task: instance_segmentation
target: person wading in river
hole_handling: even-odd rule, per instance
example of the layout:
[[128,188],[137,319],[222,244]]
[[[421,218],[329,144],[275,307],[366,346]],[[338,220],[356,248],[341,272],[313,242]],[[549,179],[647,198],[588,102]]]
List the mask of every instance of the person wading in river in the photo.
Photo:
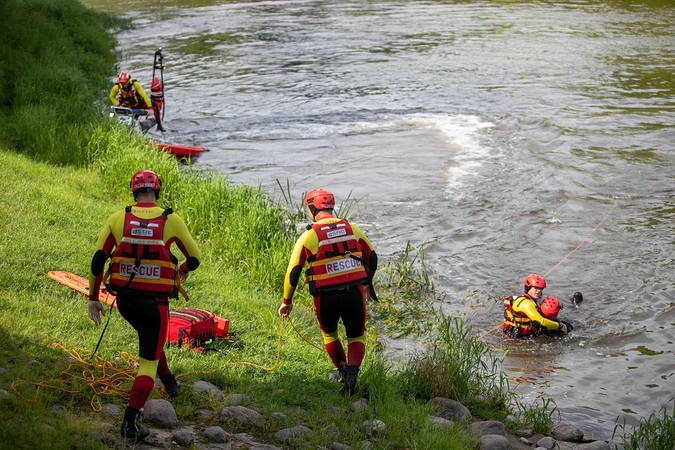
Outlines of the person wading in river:
[[[524,292],[519,296],[508,297],[504,300],[505,306],[503,329],[503,334],[508,337],[519,337],[537,335],[546,332],[559,332],[566,335],[568,331],[568,324],[562,321],[554,320],[557,316],[560,306],[557,299],[553,302],[554,297],[548,297],[544,316],[537,302],[542,297],[543,289],[547,287],[544,278],[536,274],[529,274],[524,281]],[[554,309],[557,302],[558,308]],[[548,319],[545,315],[552,317]]]
[[[166,340],[169,314],[169,298],[176,298],[182,282],[186,279],[189,273],[200,266],[201,255],[183,220],[170,209],[164,209],[156,206],[162,182],[155,173],[149,170],[142,170],[133,175],[130,185],[136,203],[110,216],[99,234],[89,276],[89,317],[96,325],[100,325],[100,315],[105,315],[104,307],[98,299],[100,284],[109,277],[106,287],[116,294],[116,302],[120,314],[138,332],[139,348],[139,368],[131,389],[121,428],[121,436],[140,441],[150,433],[147,428],[137,424],[144,406],[155,384],[154,379],[157,374],[170,397],[178,396],[179,385],[168,366],[163,347]],[[181,265],[170,251],[170,246],[175,243],[186,259]],[[111,258],[110,268],[104,275],[104,265]]]
[[[314,189],[306,195],[303,202],[307,213],[313,222],[296,242],[290,259],[284,281],[283,300],[278,312],[283,318],[290,314],[293,306],[292,301],[302,270],[307,262],[306,280],[310,293],[314,298],[314,308],[323,339],[324,346],[331,360],[340,373],[343,384],[342,393],[352,395],[355,389],[357,377],[365,352],[364,338],[366,317],[366,299],[377,300],[372,285],[372,278],[377,268],[377,256],[365,234],[356,226],[343,219],[336,218],[333,213],[335,202],[333,194],[323,189]],[[341,318],[344,326],[348,344],[346,355],[338,334],[338,323]]]

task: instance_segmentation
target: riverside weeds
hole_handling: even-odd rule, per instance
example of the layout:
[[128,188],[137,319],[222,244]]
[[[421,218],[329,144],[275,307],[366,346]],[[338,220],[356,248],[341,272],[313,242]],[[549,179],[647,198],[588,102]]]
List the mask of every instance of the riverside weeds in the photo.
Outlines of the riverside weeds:
[[671,449],[675,448],[675,402],[674,400],[673,411],[669,414],[666,407],[660,408],[661,418],[657,413],[653,413],[649,416],[641,419],[638,427],[632,430],[626,425],[625,416],[621,423],[617,417],[617,422],[614,428],[613,437],[617,436],[621,437],[624,450],[654,450]]
[[426,264],[424,249],[425,244],[415,247],[411,242],[407,242],[405,249],[390,259],[379,268],[375,276],[377,283],[379,295],[379,301],[371,306],[374,315],[385,327],[386,333],[394,337],[399,337],[425,332],[427,319],[432,311],[432,303],[442,299],[429,275]]
[[419,398],[446,397],[469,403],[481,398],[480,403],[487,403],[492,407],[500,411],[506,411],[509,404],[510,391],[507,378],[500,369],[502,360],[484,343],[476,339],[475,335],[460,317],[449,317],[440,310],[436,310],[431,321],[432,329],[428,331],[429,343],[423,351],[413,356],[409,364],[408,378],[411,391]]

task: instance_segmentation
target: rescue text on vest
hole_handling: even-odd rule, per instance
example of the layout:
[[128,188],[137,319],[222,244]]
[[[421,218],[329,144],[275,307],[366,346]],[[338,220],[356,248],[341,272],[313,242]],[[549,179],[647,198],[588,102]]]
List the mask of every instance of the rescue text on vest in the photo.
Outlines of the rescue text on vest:
[[353,258],[348,258],[330,262],[325,264],[326,273],[330,275],[349,271],[360,268],[362,266],[361,261]]

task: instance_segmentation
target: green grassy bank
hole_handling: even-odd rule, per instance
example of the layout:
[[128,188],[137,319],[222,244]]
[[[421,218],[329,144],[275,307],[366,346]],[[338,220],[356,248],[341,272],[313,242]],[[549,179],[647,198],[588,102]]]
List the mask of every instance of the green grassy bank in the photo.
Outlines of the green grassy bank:
[[[327,445],[331,436],[320,431],[334,422],[347,443],[354,445],[369,436],[356,432],[364,419],[377,417],[389,424],[391,430],[374,448],[386,448],[389,442],[414,443],[416,448],[470,449],[473,444],[462,435],[461,427],[450,434],[434,432],[425,421],[432,411],[424,399],[416,397],[425,381],[391,369],[371,351],[362,376],[360,393],[369,396],[373,409],[346,416],[331,417],[327,412],[330,404],[349,409],[350,400],[340,397],[337,387],[324,376],[331,364],[323,352],[304,341],[286,322],[281,333],[281,352],[277,361],[280,320],[276,312],[283,265],[267,263],[271,273],[260,276],[259,259],[254,252],[244,257],[227,240],[228,223],[245,221],[249,212],[237,212],[242,203],[263,202],[249,209],[282,218],[276,206],[266,202],[265,194],[249,187],[224,187],[214,180],[198,178],[191,172],[177,169],[175,162],[156,152],[139,147],[118,152],[173,179],[167,186],[165,201],[172,200],[194,230],[204,253],[204,265],[185,283],[193,306],[208,309],[231,320],[231,331],[238,333],[235,341],[217,343],[215,352],[198,355],[187,349],[170,348],[166,351],[172,368],[187,384],[198,379],[208,380],[229,393],[245,393],[264,415],[294,407],[300,412],[289,414],[289,425],[301,423],[317,431],[303,440],[316,445]],[[11,444],[11,448],[105,448],[91,436],[91,430],[108,431],[101,428],[102,413],[96,411],[97,402],[125,405],[122,394],[95,396],[90,382],[72,380],[72,355],[90,355],[101,333],[86,317],[86,297],[46,278],[48,270],[67,270],[84,276],[87,272],[91,250],[103,217],[129,203],[130,196],[107,187],[114,174],[39,163],[3,149],[0,153],[0,176],[4,185],[0,208],[3,212],[0,239],[3,257],[0,266],[0,333],[4,344],[0,352],[0,386],[17,398],[0,400],[0,442]],[[114,311],[98,355],[120,371],[126,368],[125,352],[135,355],[136,336],[124,320]],[[309,302],[301,297],[292,318],[302,337],[321,347]],[[218,401],[186,392],[174,402],[180,421],[193,421],[197,407],[218,408]],[[218,200],[221,227],[205,228],[195,225],[210,218],[199,213],[204,192],[211,193],[205,201]],[[263,260],[274,261],[289,249],[290,239],[280,239],[278,248],[268,241]],[[251,432],[265,439],[284,424],[268,422]],[[261,224],[268,232],[286,236],[285,229]],[[126,186],[126,176],[112,185]],[[375,340],[373,332],[369,336],[371,349]],[[173,307],[183,306],[183,301],[175,301]],[[131,387],[129,379],[120,390]],[[228,199],[239,206],[228,206]],[[212,198],[219,191],[221,199]],[[242,229],[235,236],[242,238]]]
[[[351,399],[340,397],[338,387],[324,376],[332,366],[322,349],[308,294],[303,291],[297,298],[292,320],[297,332],[286,322],[283,327],[277,312],[283,274],[296,227],[287,221],[287,211],[269,200],[260,188],[231,185],[218,174],[202,173],[179,166],[170,155],[147,148],[142,139],[121,128],[102,127],[91,135],[86,148],[93,164],[83,169],[45,163],[1,148],[0,153],[0,176],[2,180],[0,246],[4,257],[0,261],[0,332],[5,344],[0,351],[0,387],[12,395],[0,400],[0,442],[11,444],[11,448],[105,448],[91,431],[106,432],[100,403],[114,403],[123,407],[134,371],[126,354],[135,355],[136,335],[114,310],[98,355],[111,369],[130,375],[110,394],[96,395],[95,389],[103,388],[103,372],[99,366],[72,364],[87,361],[101,333],[86,317],[86,297],[46,278],[49,270],[64,270],[86,276],[96,236],[106,216],[132,202],[127,188],[129,175],[142,166],[153,169],[165,179],[160,204],[175,206],[193,232],[203,252],[204,264],[185,283],[193,306],[208,309],[230,320],[231,331],[238,333],[235,341],[216,343],[214,352],[199,355],[187,349],[170,348],[166,351],[173,371],[187,384],[199,379],[209,380],[228,393],[245,393],[266,418],[276,411],[290,411],[286,424],[269,420],[254,430],[244,430],[266,440],[280,428],[302,423],[316,431],[296,444],[328,445],[335,439],[329,425],[337,426],[341,441],[354,446],[367,439],[375,442],[374,448],[387,448],[394,444],[414,448],[465,449],[475,447],[475,441],[464,432],[465,423],[441,430],[428,425],[426,417],[434,412],[427,399],[440,394],[463,400],[482,393],[486,400],[471,406],[482,415],[504,418],[507,398],[501,374],[482,365],[487,349],[473,340],[458,320],[438,318],[444,333],[432,353],[403,368],[393,367],[377,355],[377,326],[371,326],[367,337],[369,349],[357,392],[370,399],[370,408],[346,415],[330,413],[333,406],[350,411]],[[220,409],[219,400],[186,392],[174,402],[180,421],[194,421],[197,408]],[[362,421],[375,417],[387,423],[390,431],[375,438],[360,430]],[[396,290],[383,281],[382,303],[388,305],[405,284],[398,280]],[[86,381],[77,377],[82,371],[91,372]],[[184,306],[183,300],[175,300],[172,307]],[[386,306],[389,315],[396,315],[396,309]]]
[[[357,392],[370,400],[368,408],[356,412],[324,374],[332,367],[321,345],[307,290],[298,293],[292,319],[297,332],[277,315],[285,266],[296,234],[297,212],[273,201],[259,187],[234,185],[221,175],[181,166],[170,155],[147,148],[143,138],[113,123],[101,114],[115,61],[113,37],[105,30],[126,24],[91,11],[72,0],[8,0],[0,4],[6,26],[0,27],[0,319],[0,448],[106,449],[99,437],[110,419],[99,410],[102,402],[124,406],[134,373],[133,360],[137,348],[135,333],[114,310],[96,359],[89,358],[102,332],[86,317],[87,298],[47,278],[49,270],[66,270],[86,277],[95,239],[107,215],[133,202],[128,187],[130,175],[142,168],[155,170],[164,181],[160,205],[173,207],[184,219],[203,252],[203,264],[184,284],[191,297],[188,306],[208,309],[228,319],[237,340],[217,342],[213,351],[202,354],[174,347],[167,349],[168,362],[181,381],[209,380],[227,393],[244,393],[267,420],[253,429],[228,428],[232,432],[245,431],[267,441],[279,428],[302,424],[315,431],[293,443],[293,448],[327,446],[336,440],[356,448],[367,439],[374,448],[477,449],[477,441],[466,432],[466,423],[440,428],[429,425],[426,417],[434,412],[427,399],[443,395],[466,403],[475,416],[505,421],[512,428],[525,424],[544,432],[550,425],[551,409],[519,405],[500,370],[499,359],[474,337],[459,318],[445,317],[428,309],[428,295],[433,293],[422,263],[410,248],[402,249],[400,258],[384,261],[377,280],[381,301],[370,306],[378,320],[370,323],[366,358]],[[426,318],[424,332],[434,337],[433,344],[401,368],[386,361],[377,353],[379,331],[416,331],[405,324]],[[216,419],[198,419],[197,408],[220,409],[222,401],[185,390],[173,403],[181,423],[199,421],[204,427],[216,424]],[[387,432],[373,437],[361,428],[362,421],[376,418],[387,424]],[[110,372],[127,376],[111,391],[101,391]],[[271,419],[274,411],[284,411],[289,417],[283,421]],[[506,419],[508,411],[519,413],[517,423]],[[185,306],[184,300],[175,300],[171,307]]]
[[109,77],[115,64],[114,37],[102,30],[123,25],[123,21],[85,8],[75,0],[3,0],[0,4],[0,15],[3,19],[3,25],[0,29],[0,142],[17,151],[59,164],[86,164],[85,145],[92,126],[98,121],[103,90],[109,90]]

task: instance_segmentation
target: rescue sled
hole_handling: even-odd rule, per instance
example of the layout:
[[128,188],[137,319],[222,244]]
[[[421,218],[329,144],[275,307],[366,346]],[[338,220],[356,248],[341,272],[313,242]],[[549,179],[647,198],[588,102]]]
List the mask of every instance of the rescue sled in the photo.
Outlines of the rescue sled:
[[170,143],[148,142],[148,144],[156,147],[157,149],[171,153],[179,159],[188,158],[195,158],[205,152],[209,150],[204,147],[192,145],[178,144]]
[[[236,333],[229,332],[229,320],[208,311],[191,308],[181,308],[181,309],[169,311],[169,328],[167,332],[167,342],[176,344],[180,347],[183,341],[192,343],[191,347],[197,352],[201,352],[204,348],[201,341],[231,339],[236,338]],[[89,293],[89,284],[88,279],[69,272],[56,270],[47,272],[48,277],[88,297]],[[106,290],[104,286],[101,286],[98,298],[103,303],[116,308],[115,295]],[[206,323],[208,339],[197,335],[204,332],[203,328]]]
[[[88,297],[89,295],[89,283],[88,279],[66,271],[49,271],[47,275],[52,279]],[[107,291],[104,286],[101,286],[98,297],[100,302],[116,307],[115,300],[115,295]]]

